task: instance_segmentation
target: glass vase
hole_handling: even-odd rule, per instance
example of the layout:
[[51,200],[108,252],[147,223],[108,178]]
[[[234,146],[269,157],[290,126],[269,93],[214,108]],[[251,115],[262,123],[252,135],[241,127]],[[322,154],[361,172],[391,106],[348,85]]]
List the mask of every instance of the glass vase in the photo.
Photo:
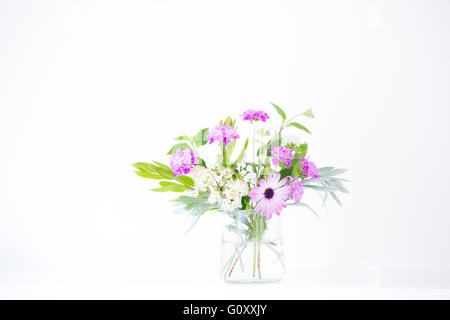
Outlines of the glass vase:
[[222,230],[221,265],[221,277],[227,282],[271,282],[281,280],[285,273],[285,268],[283,248],[281,233],[281,219],[279,215],[274,215],[269,219],[251,211],[238,210],[229,212],[221,212],[223,221]]

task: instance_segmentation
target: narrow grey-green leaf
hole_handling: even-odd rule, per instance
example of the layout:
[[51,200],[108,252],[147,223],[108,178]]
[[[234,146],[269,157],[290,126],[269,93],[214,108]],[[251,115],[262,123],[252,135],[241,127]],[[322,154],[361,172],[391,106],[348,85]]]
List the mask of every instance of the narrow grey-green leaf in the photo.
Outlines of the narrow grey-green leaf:
[[320,215],[307,204],[302,202],[299,202],[297,205],[305,207],[311,211],[313,213],[320,219],[322,219]]
[[309,188],[320,191],[328,192],[332,192],[337,191],[337,189],[333,187],[318,186],[316,185],[303,184],[304,189],[305,188]]
[[330,192],[331,197],[334,199],[339,206],[343,206],[342,205],[339,199],[334,192]]

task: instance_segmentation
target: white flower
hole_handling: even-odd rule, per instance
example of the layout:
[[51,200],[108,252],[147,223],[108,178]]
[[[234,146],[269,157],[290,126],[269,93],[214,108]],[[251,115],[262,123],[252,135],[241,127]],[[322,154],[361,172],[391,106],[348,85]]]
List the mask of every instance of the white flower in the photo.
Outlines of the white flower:
[[201,191],[206,191],[209,182],[210,176],[210,171],[207,169],[201,166],[194,166],[191,171],[192,177],[194,181],[194,185],[196,190]]
[[244,182],[245,180],[248,184],[249,183],[254,186],[255,185],[256,185],[257,176],[256,173],[252,172],[248,172],[244,177]]
[[222,199],[221,195],[219,191],[213,189],[210,194],[209,198],[208,199],[208,203],[213,204],[217,203],[221,203]]
[[240,197],[239,191],[231,189],[226,189],[228,190],[225,190],[224,194],[226,198],[226,200],[231,201],[237,201]]
[[231,179],[233,175],[234,171],[232,169],[228,168],[220,168],[219,170],[219,174],[222,178]]
[[248,192],[248,186],[247,182],[238,179],[230,182],[227,185],[228,189],[233,191],[240,195],[245,194]]
[[283,144],[287,145],[288,144],[294,144],[297,146],[298,146],[303,143],[302,139],[298,135],[286,134],[287,135],[283,135],[282,138]]
[[232,211],[237,209],[241,207],[241,203],[240,199],[237,201],[232,201],[225,199],[224,199],[221,204],[222,209],[226,211]]

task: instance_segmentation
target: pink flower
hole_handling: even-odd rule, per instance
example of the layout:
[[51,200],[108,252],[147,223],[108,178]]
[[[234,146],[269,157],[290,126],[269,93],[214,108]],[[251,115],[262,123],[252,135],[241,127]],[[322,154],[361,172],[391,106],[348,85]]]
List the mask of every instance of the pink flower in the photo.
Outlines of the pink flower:
[[266,122],[267,118],[268,120],[269,118],[268,114],[261,110],[254,110],[248,109],[250,110],[245,111],[242,115],[244,121],[260,121]]
[[221,142],[225,144],[229,144],[232,140],[235,140],[239,138],[239,136],[235,129],[228,125],[225,125],[221,126],[217,126],[212,130],[210,132],[207,136],[207,137],[209,144],[213,143],[215,141]]
[[307,178],[312,178],[314,179],[319,178],[319,170],[313,162],[306,159],[302,159],[298,160],[302,163],[302,177]]
[[296,204],[301,200],[303,193],[303,189],[301,181],[297,179],[293,180],[290,185],[291,191],[290,195],[295,204]]
[[260,201],[257,205],[254,210],[254,212],[261,212],[262,217],[266,216],[270,219],[275,212],[278,216],[282,209],[286,206],[285,202],[289,197],[291,192],[291,188],[286,184],[287,178],[279,181],[281,174],[277,173],[273,176],[269,174],[266,181],[262,179],[259,182],[259,187],[256,187],[249,192],[250,201],[255,202]]
[[291,164],[290,160],[294,158],[293,152],[291,149],[285,148],[282,146],[279,147],[273,147],[269,148],[269,150],[272,154],[273,160],[272,158],[272,162],[274,165],[278,165],[280,161],[281,162],[285,163],[287,168],[289,168]]
[[195,165],[199,163],[199,162],[195,155],[193,151],[191,150],[186,149],[186,150],[179,149],[172,155],[170,165],[175,177],[180,175],[184,175],[189,173],[191,169],[192,165]]

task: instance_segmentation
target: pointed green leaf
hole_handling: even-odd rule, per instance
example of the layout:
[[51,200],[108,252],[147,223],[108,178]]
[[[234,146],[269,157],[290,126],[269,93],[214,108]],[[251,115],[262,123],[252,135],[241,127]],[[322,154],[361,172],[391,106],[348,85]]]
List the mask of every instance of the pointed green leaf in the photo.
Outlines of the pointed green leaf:
[[248,145],[248,138],[247,138],[241,151],[237,159],[236,158],[236,162],[241,162],[243,159],[245,155],[246,150]]
[[288,126],[292,126],[304,131],[310,134],[312,133],[307,129],[307,128],[300,124],[296,122],[292,122],[288,124]]
[[139,176],[143,177],[144,178],[156,179],[159,180],[164,179],[163,177],[157,174],[153,174],[141,171],[135,171],[135,173]]
[[156,161],[152,161],[161,168],[168,170],[171,170],[171,168],[166,165]]
[[170,186],[174,186],[185,187],[177,183],[169,181],[162,181],[158,183],[161,185],[159,186],[165,187]]
[[144,172],[151,173],[156,173],[157,167],[154,165],[150,163],[141,162],[138,162],[133,164],[133,166],[137,169]]
[[159,168],[158,167],[157,171],[160,175],[167,179],[172,180],[173,178],[173,174],[172,170],[168,169],[170,170]]
[[314,116],[311,108],[307,109],[304,113],[303,111],[302,115],[312,118],[314,118]]
[[286,115],[284,111],[277,105],[274,103],[270,102],[274,108],[275,108],[278,113],[282,118],[283,122],[286,120]]
[[184,175],[182,176],[180,176],[174,177],[175,180],[180,182],[185,185],[190,187],[194,187],[194,181],[191,177]]

